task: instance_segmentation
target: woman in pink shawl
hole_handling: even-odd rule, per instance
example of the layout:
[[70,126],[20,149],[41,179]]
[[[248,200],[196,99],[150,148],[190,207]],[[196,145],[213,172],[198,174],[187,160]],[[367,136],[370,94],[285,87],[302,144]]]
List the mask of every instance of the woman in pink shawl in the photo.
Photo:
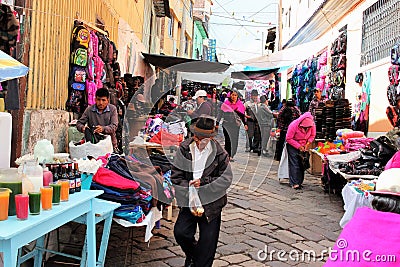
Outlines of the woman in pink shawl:
[[241,100],[238,98],[239,94],[237,90],[233,89],[232,92],[228,93],[227,98],[221,106],[221,109],[218,115],[217,122],[219,122],[223,117],[223,124],[222,122],[224,136],[225,140],[225,149],[228,153],[232,162],[237,151],[240,125],[243,123],[246,130],[247,130],[247,125],[245,119],[245,107]]
[[357,209],[352,219],[346,224],[334,246],[324,267],[358,266],[362,267],[399,266],[400,258],[400,226],[400,169],[396,168],[392,168],[381,173],[376,184],[376,190],[370,193],[375,196],[372,202],[373,209],[366,207],[362,207]]

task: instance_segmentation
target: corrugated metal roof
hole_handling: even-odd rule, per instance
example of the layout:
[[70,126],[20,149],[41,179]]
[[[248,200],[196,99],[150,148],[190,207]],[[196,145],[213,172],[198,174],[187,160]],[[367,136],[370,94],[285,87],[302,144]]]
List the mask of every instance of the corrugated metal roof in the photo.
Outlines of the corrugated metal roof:
[[343,17],[346,14],[357,6],[365,0],[325,0],[309,19],[297,32],[287,43],[283,45],[283,49],[291,47],[307,42],[314,40],[320,37],[329,29],[340,21]]

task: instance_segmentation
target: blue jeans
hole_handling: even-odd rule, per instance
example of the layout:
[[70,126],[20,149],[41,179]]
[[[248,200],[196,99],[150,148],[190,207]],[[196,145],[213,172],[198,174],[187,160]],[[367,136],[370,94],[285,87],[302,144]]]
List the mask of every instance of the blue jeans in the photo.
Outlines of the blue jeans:
[[291,186],[298,185],[302,185],[302,184],[304,180],[304,173],[305,171],[303,165],[299,156],[299,150],[290,145],[290,144],[286,143],[286,146],[288,154],[288,159],[289,179],[289,183]]

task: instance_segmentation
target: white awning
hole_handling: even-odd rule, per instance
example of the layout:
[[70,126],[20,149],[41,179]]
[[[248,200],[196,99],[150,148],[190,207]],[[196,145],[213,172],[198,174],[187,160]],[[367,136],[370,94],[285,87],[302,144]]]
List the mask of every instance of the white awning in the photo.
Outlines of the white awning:
[[301,62],[305,60],[310,57],[315,56],[329,44],[329,40],[325,39],[319,39],[296,46],[283,50],[277,51],[271,54],[251,59],[245,61],[240,63],[240,64],[248,66],[261,68],[266,70],[270,69],[277,68],[292,66]]
[[224,73],[202,73],[184,72],[180,72],[181,79],[184,80],[189,80],[189,81],[205,83],[210,84],[215,84],[217,85],[222,83],[225,79],[230,77],[230,74]]

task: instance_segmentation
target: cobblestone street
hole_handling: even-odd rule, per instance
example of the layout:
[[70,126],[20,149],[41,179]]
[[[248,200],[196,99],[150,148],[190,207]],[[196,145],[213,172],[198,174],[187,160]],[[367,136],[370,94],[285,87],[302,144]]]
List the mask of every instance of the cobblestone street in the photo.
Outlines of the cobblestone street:
[[[304,190],[298,191],[290,188],[287,181],[278,182],[277,175],[278,163],[270,158],[258,157],[254,153],[244,153],[244,137],[242,139],[236,161],[232,163],[235,176],[233,184],[228,194],[229,202],[223,212],[220,239],[214,266],[322,266],[324,261],[321,261],[321,252],[332,247],[340,232],[339,222],[343,212],[341,199],[336,196],[325,194],[320,184],[320,178],[307,174],[305,179]],[[175,267],[184,265],[184,255],[173,236],[173,223],[162,219],[161,228],[153,230],[154,236],[149,244],[143,243],[144,231],[140,230],[136,231],[132,247],[127,256],[128,262],[127,266],[170,266]],[[127,229],[113,223],[112,233],[107,254],[106,266],[124,266],[125,260]],[[307,254],[302,261],[302,253],[305,249],[315,251],[316,255],[309,259]],[[277,251],[281,250],[286,252],[279,261]],[[174,221],[179,209],[174,209]],[[266,250],[269,254],[262,252]]]
[[[220,237],[214,266],[246,266],[250,267],[265,266],[322,266],[328,256],[326,251],[321,258],[321,253],[332,247],[341,230],[339,222],[343,214],[342,200],[338,196],[325,194],[320,184],[320,177],[306,174],[303,190],[298,191],[289,187],[287,180],[279,181],[277,177],[278,162],[266,157],[258,157],[255,153],[244,153],[245,140],[242,135],[238,153],[232,165],[234,172],[234,181],[228,193],[228,204],[223,211]],[[173,234],[174,222],[177,218],[178,208],[173,208],[173,221],[161,220],[161,228],[152,230],[154,235],[148,244],[144,242],[145,227],[136,227],[132,228],[133,239],[129,239],[129,229],[113,222],[105,266],[166,267],[180,267],[184,265],[184,254],[175,241]],[[70,243],[83,243],[84,229],[82,225],[70,235],[66,234]],[[81,250],[75,251],[79,256]],[[47,264],[45,266],[60,266]],[[98,233],[98,239],[102,238]]]

